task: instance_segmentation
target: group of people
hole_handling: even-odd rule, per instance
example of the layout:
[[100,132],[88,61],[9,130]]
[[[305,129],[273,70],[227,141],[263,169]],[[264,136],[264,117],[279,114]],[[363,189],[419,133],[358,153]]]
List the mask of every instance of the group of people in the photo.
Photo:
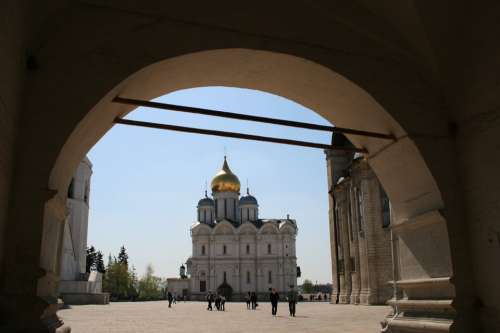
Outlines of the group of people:
[[258,305],[257,301],[257,297],[255,292],[248,292],[246,296],[245,295],[246,306],[247,304],[247,309],[250,309],[255,310]]
[[[214,303],[217,310],[221,311],[225,311],[225,304],[226,298],[222,295],[209,292],[206,297],[208,304],[207,310],[213,311],[212,303]],[[292,284],[286,297],[286,301],[288,301],[289,307],[289,315],[295,317],[296,309],[296,305],[298,301],[298,293],[294,290],[294,286]],[[272,288],[270,291],[269,297],[271,304],[272,315],[275,316],[277,315],[278,304],[280,300],[280,296],[276,289]],[[248,292],[245,298],[247,309],[255,310],[258,305],[257,300],[257,296],[255,292]]]
[[209,292],[207,295],[207,299],[208,305],[207,310],[211,311],[213,310],[212,303],[214,303],[217,310],[220,311],[225,311],[225,304],[226,300],[225,296],[217,293],[214,295],[213,293]]
[[[287,294],[286,300],[288,301],[289,305],[289,315],[295,317],[296,309],[296,305],[298,301],[298,295],[297,291],[294,290],[294,286],[292,285],[291,284],[289,292]],[[277,311],[278,303],[280,299],[279,293],[277,292],[275,288],[272,288],[269,296],[270,298],[271,305],[272,315],[275,316],[277,315]]]

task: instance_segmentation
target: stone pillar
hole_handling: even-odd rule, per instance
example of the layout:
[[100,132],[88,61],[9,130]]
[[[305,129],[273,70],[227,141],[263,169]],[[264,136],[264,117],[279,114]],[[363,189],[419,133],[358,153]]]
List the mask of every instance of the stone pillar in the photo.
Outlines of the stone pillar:
[[337,252],[337,246],[338,248],[337,240],[338,236],[335,229],[335,211],[334,188],[334,184],[333,151],[329,150],[325,150],[327,166],[327,177],[329,192],[329,210],[328,212],[329,220],[330,243],[332,278],[332,293],[330,299],[332,304],[337,302],[340,288],[339,283],[339,274],[337,265],[338,261]]
[[349,222],[352,234],[352,238],[350,244],[350,255],[354,259],[351,276],[352,281],[352,285],[351,298],[350,303],[355,304],[360,304],[361,281],[360,258],[358,231],[357,224],[355,219],[354,208],[354,193],[352,183],[350,183],[346,193],[348,202],[347,206],[349,217]]
[[[2,318],[0,325],[0,331],[11,332],[57,332],[69,332],[69,327],[63,325],[63,321],[57,316],[58,305],[57,291],[59,280],[59,273],[66,208],[63,197],[57,196],[55,191],[47,190],[37,191],[30,191],[29,195],[22,195],[23,189],[19,188],[12,203],[10,220],[17,223],[11,223],[7,231],[10,236],[5,243],[6,253],[10,254],[6,259],[4,267],[9,274],[2,277],[2,281],[0,296],[0,311]],[[29,210],[23,209],[24,205],[30,206]]]
[[347,197],[346,186],[343,184],[338,184],[335,189],[335,195],[339,221],[338,220],[339,232],[339,243],[341,246],[341,251],[339,251],[339,264],[343,269],[340,274],[340,284],[339,303],[345,304],[349,304],[352,288],[352,284],[351,275],[352,267],[350,259],[350,247],[347,210]]

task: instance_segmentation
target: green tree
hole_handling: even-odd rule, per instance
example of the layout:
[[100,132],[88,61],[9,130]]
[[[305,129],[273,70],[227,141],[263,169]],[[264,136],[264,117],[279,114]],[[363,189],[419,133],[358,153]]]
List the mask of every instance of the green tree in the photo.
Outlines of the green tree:
[[305,293],[312,293],[313,291],[313,285],[311,281],[307,279],[305,279],[302,285],[302,291]]
[[146,268],[146,272],[143,277],[139,280],[138,287],[139,285],[138,292],[138,296],[139,300],[156,300],[162,298],[162,279],[158,277],[154,276],[154,271],[153,267],[150,263]]
[[94,246],[89,247],[91,248],[87,247],[86,252],[86,272],[89,272],[96,269],[97,254],[95,249]]
[[98,251],[96,255],[96,258],[95,267],[97,271],[103,274],[105,274],[106,271],[103,260],[103,255],[101,251]]
[[120,249],[120,251],[118,255],[118,262],[125,265],[128,269],[128,259],[129,259],[128,255],[124,246],[122,245]]

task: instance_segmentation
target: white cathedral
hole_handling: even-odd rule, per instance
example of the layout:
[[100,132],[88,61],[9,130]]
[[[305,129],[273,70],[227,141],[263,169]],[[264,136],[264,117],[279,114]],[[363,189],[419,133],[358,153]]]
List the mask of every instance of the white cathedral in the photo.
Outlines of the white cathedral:
[[283,219],[259,219],[258,200],[247,191],[245,195],[240,197],[240,183],[238,177],[232,173],[224,156],[223,168],[215,176],[211,182],[212,198],[207,195],[198,202],[197,211],[197,221],[191,226],[192,248],[192,255],[187,261],[187,278],[181,266],[181,279],[168,279],[168,289],[179,295],[184,295],[194,300],[203,300],[209,291],[223,294],[230,300],[241,300],[249,292],[256,292],[259,298],[267,297],[270,288],[274,288],[283,293],[289,290],[290,285],[297,286],[296,246],[297,225],[295,220],[287,218]]

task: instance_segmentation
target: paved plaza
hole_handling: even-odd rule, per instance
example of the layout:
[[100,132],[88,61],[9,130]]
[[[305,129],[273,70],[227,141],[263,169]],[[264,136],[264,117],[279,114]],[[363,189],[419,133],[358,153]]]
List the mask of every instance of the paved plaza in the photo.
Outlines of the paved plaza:
[[226,303],[226,312],[206,311],[206,303],[196,302],[176,303],[169,309],[165,301],[157,302],[138,302],[112,303],[108,305],[89,305],[73,306],[69,309],[59,310],[59,315],[72,329],[72,333],[106,333],[121,332],[125,333],[140,332],[205,332],[284,332],[288,333],[299,332],[303,333],[314,332],[362,333],[380,332],[380,322],[390,311],[388,306],[372,306],[334,305],[326,303],[298,303],[297,308],[297,314],[295,318],[288,316],[288,306],[285,302],[279,304],[277,318],[272,317],[269,303],[259,303],[258,311],[247,310],[245,303]]

